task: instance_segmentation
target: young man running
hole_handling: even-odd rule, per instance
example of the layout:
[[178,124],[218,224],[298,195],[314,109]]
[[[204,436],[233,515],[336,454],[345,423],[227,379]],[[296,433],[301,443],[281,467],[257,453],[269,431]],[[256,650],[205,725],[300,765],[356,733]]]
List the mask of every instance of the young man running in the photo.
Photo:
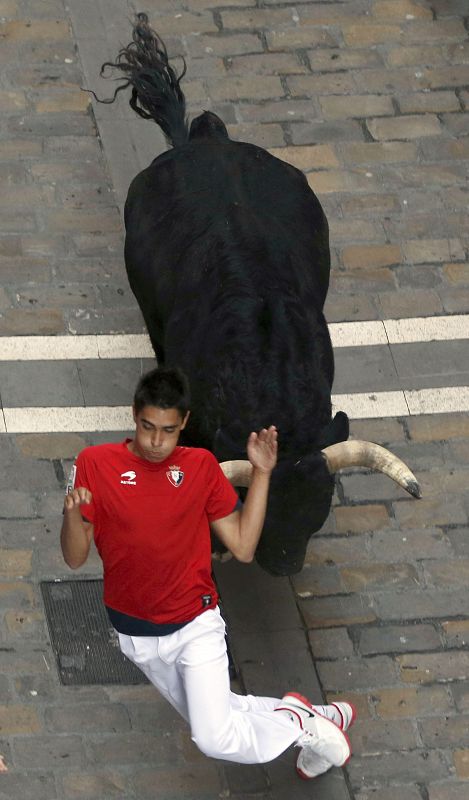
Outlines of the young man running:
[[210,528],[238,560],[249,563],[253,559],[265,517],[270,477],[277,460],[277,432],[274,426],[249,435],[246,452],[253,467],[251,484],[243,506],[211,453],[203,449],[177,446],[179,437],[190,416],[188,383],[179,369],[159,368],[143,376],[136,389],[133,412],[136,428],[134,438],[118,444],[106,444],[85,448],[77,458],[64,504],[61,544],[65,562],[73,569],[85,564],[93,537],[104,565],[104,600],[111,623],[117,631],[122,652],[137,665],[190,725],[193,742],[208,756],[243,763],[262,763],[272,760],[294,743],[300,747],[296,768],[302,777],[312,778],[334,766],[342,766],[350,756],[350,746],[344,732],[353,720],[353,708],[345,702],[319,707],[295,692],[287,692],[283,699],[238,695],[230,691],[224,624],[217,605],[217,592],[212,578]]

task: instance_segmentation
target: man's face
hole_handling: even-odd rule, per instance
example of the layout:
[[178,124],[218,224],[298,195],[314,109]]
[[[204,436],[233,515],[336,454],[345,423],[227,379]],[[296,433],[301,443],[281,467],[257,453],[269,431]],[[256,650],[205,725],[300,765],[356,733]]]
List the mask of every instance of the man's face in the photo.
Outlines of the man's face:
[[146,406],[137,413],[133,409],[133,414],[136,425],[135,439],[129,444],[129,449],[137,455],[153,463],[161,462],[168,458],[177,445],[180,432],[186,425],[190,412],[187,412],[186,416],[182,417],[180,412],[176,408],[164,409],[153,406]]

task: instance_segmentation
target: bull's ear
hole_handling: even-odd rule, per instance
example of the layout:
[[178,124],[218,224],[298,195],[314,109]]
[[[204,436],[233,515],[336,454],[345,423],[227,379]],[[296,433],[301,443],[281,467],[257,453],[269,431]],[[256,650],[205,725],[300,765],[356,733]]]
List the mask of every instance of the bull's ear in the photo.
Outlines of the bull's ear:
[[326,428],[321,431],[321,440],[323,441],[322,448],[347,440],[349,436],[349,420],[346,413],[339,411],[334,417]]

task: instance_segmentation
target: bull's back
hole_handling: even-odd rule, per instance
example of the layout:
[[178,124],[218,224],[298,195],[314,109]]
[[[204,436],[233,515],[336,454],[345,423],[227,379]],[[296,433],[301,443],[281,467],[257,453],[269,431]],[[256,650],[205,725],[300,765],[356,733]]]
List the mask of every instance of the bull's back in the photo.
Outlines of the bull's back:
[[327,222],[319,203],[302,173],[257,146],[227,141],[198,141],[167,152],[158,158],[132,182],[126,205],[126,262],[130,283],[140,301],[158,303],[158,294],[163,300],[161,314],[173,307],[181,292],[198,292],[203,289],[209,271],[213,282],[217,255],[217,243],[221,242],[257,258],[258,281],[284,278],[282,265],[288,257],[289,281],[298,293],[314,291],[316,301],[322,309],[328,285],[329,261]]

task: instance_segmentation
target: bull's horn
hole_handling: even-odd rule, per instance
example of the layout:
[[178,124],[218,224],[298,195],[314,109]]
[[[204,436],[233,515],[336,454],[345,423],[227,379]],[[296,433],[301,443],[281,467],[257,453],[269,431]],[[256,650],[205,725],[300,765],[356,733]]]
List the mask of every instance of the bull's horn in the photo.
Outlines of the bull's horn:
[[325,457],[329,471],[332,475],[339,470],[347,467],[356,466],[367,467],[381,472],[389,476],[410,494],[418,499],[422,496],[418,481],[403,461],[382,446],[367,441],[351,440],[346,442],[341,442],[327,447],[321,451]]
[[252,466],[250,462],[246,460],[234,460],[230,461],[221,462],[220,466],[228,480],[235,486],[242,487],[249,487],[251,481],[252,471]]

